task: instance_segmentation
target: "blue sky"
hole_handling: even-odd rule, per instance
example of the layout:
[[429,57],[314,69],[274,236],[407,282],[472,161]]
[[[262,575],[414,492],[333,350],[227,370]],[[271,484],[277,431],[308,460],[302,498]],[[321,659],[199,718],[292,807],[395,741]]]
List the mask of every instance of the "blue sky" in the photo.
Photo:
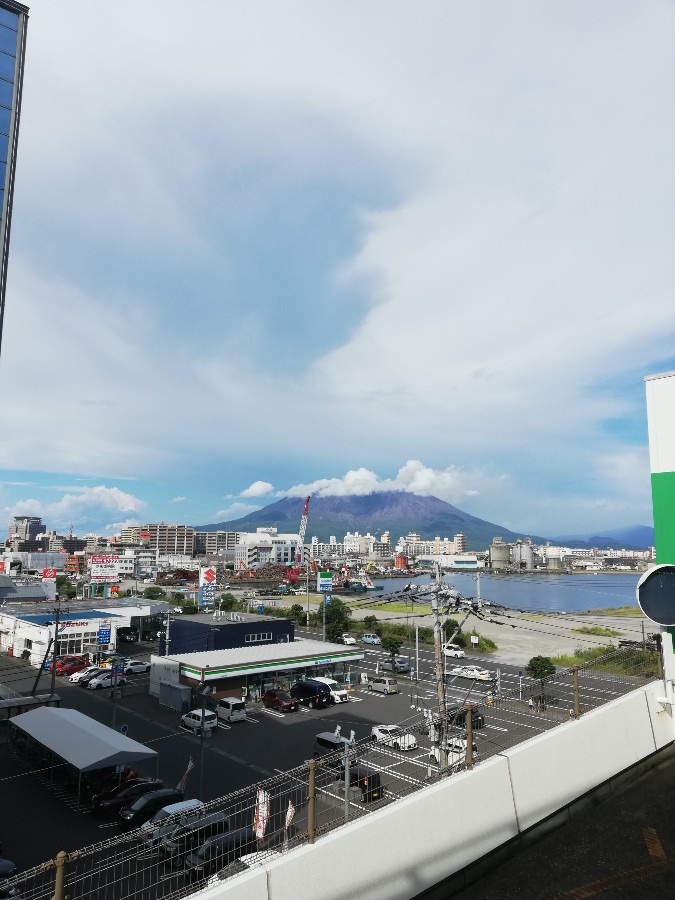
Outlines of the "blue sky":
[[202,0],[198,15],[176,0],[92,4],[89,0],[34,0],[31,7],[0,378],[4,387],[0,436],[0,508],[7,523],[16,514],[42,515],[48,527],[112,533],[127,522],[166,521],[199,524],[235,518],[287,494],[364,492],[394,488],[436,495],[475,515],[523,533],[583,533],[652,521],[643,376],[675,369],[673,270],[675,124],[670,113],[675,71],[675,6],[653,0],[458,2],[398,2],[237,2]]

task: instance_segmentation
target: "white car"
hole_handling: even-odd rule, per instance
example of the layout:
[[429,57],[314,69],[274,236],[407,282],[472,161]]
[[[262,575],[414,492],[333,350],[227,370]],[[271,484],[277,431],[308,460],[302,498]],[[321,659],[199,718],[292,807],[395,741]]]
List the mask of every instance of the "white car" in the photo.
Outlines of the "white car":
[[491,672],[485,669],[481,669],[476,666],[463,666],[462,677],[475,679],[481,681],[491,681],[495,676]]
[[[448,765],[453,766],[460,765],[466,761],[466,757],[467,743],[466,739],[455,737],[450,737],[442,747],[448,751]],[[432,746],[429,752],[429,757],[435,759],[440,765],[441,757],[441,749],[437,746]],[[472,742],[472,757],[474,760],[478,758],[478,752],[476,744]]]
[[461,658],[465,658],[465,651],[459,645],[448,643],[443,647],[443,652],[446,657]]
[[202,718],[202,709],[195,709],[181,716],[181,725],[185,728],[191,730],[196,733],[203,729],[210,732],[214,731],[218,726],[218,719],[216,713],[208,710],[204,710],[203,721]]
[[122,674],[117,674],[113,672],[104,672],[89,682],[88,687],[91,690],[99,690],[105,688],[122,687],[126,682]]
[[347,633],[342,634],[342,640],[343,644],[348,645],[356,645],[357,641],[354,637]]
[[100,671],[101,667],[99,666],[89,666],[89,667],[74,673],[69,677],[69,682],[74,683],[78,683],[82,677],[87,676],[95,672]]
[[407,732],[401,727],[394,725],[380,725],[372,727],[371,732],[372,739],[377,742],[390,746],[397,750],[412,750],[416,749],[418,745],[415,737]]
[[316,676],[310,680],[324,684],[329,688],[331,695],[331,702],[334,703],[349,702],[349,696],[344,686],[336,681],[335,679],[320,676]]
[[151,671],[151,663],[139,660],[131,660],[124,666],[124,672],[126,675],[144,673]]

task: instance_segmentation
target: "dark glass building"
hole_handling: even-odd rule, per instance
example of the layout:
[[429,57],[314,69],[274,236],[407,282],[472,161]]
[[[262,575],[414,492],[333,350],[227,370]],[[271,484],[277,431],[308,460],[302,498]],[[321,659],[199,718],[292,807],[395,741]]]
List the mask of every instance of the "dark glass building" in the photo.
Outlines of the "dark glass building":
[[0,288],[0,351],[2,342],[11,218],[23,77],[28,7],[10,0],[0,0]]

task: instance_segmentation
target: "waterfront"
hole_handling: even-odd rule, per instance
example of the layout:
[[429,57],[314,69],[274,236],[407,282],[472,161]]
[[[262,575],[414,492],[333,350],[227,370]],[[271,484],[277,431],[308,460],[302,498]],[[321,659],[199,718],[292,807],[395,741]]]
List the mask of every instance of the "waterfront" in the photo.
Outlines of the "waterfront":
[[[498,575],[480,571],[480,599],[514,609],[558,613],[576,613],[589,610],[636,606],[636,587],[640,576],[635,573],[559,575],[531,573],[519,575]],[[477,593],[476,575],[462,572],[445,574],[442,580],[456,588],[464,597],[475,597]],[[405,583],[398,579],[385,579],[377,579],[376,584],[383,586],[385,594],[401,591]],[[412,584],[420,586],[428,584],[433,580],[430,576],[420,576],[410,580]]]

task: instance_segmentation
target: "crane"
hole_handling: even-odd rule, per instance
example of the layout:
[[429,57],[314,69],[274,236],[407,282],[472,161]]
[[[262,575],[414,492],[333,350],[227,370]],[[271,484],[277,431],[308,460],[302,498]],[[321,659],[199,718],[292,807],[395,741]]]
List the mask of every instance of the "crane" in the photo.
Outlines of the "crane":
[[304,548],[304,542],[307,524],[310,499],[311,495],[306,497],[300,523],[299,534],[299,539],[295,555],[295,565],[287,571],[286,582],[290,584],[298,584],[299,569],[303,562]]

